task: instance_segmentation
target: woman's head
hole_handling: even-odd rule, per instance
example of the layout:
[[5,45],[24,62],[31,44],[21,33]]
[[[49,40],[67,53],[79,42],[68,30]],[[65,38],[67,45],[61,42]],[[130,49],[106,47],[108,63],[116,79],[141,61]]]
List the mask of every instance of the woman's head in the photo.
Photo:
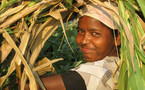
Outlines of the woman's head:
[[[79,20],[78,24],[78,28],[77,30],[78,32],[76,37],[76,41],[79,47],[83,54],[85,60],[88,61],[96,61],[101,59],[107,56],[115,56],[117,55],[116,46],[119,46],[120,44],[120,34],[118,34],[118,35],[114,37],[112,33],[112,30],[101,22],[100,21],[89,16],[82,16]],[[116,43],[115,41],[116,39]]]

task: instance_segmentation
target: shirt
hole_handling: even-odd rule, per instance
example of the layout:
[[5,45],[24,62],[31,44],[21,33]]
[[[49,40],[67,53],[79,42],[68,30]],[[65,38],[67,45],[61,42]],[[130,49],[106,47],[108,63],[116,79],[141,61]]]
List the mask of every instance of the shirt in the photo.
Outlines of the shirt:
[[[90,62],[89,62],[82,64],[68,72],[67,74],[62,75],[66,89],[69,90],[112,90],[114,88],[114,84],[113,79],[117,81],[118,80],[119,72],[117,71],[114,77],[113,78],[111,77],[116,70],[117,70],[117,66],[119,62],[120,59],[118,57],[112,56],[108,56],[103,59],[98,61]],[[79,87],[77,88],[72,88],[74,87]],[[67,78],[65,77],[68,76]],[[71,77],[72,79],[69,78]],[[71,89],[70,87],[71,85]],[[74,73],[76,74],[73,74]]]

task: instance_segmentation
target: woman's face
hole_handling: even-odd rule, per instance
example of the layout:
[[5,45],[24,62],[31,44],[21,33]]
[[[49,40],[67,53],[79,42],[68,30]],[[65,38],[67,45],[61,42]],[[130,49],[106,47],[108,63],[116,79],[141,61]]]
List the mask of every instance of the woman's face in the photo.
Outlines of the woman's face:
[[102,59],[106,56],[115,56],[116,54],[116,49],[113,36],[110,29],[105,25],[103,24],[99,21],[88,16],[84,16],[80,18],[78,23],[78,27],[77,31],[78,31],[76,38],[76,41],[79,47],[83,54],[85,60],[88,61],[96,61]]

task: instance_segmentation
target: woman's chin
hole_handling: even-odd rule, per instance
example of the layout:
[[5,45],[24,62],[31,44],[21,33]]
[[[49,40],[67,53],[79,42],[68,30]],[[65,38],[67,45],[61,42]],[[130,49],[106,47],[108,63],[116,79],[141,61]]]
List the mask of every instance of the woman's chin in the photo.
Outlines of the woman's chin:
[[90,62],[96,61],[96,59],[93,59],[88,57],[84,57],[85,61]]
[[102,60],[104,57],[95,56],[95,57],[92,55],[86,55],[86,54],[83,56],[85,61],[90,62]]
[[88,62],[97,61],[95,60],[94,60],[92,56],[89,54],[83,54],[84,60]]

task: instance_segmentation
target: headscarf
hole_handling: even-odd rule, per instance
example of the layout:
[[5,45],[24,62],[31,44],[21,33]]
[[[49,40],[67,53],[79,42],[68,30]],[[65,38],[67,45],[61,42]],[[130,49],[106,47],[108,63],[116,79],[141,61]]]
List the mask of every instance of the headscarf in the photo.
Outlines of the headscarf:
[[114,13],[113,11],[108,8],[106,8],[106,7],[110,7],[110,6],[115,9],[118,9],[116,5],[115,7],[115,5],[110,3],[111,2],[106,2],[103,4],[107,6],[105,7],[102,6],[94,2],[92,3],[87,4],[80,10],[80,14],[79,12],[80,16],[78,17],[85,16],[83,15],[88,16],[89,16],[100,21],[107,26],[112,29],[118,29],[119,31],[119,19],[116,13],[117,13],[119,12]]

